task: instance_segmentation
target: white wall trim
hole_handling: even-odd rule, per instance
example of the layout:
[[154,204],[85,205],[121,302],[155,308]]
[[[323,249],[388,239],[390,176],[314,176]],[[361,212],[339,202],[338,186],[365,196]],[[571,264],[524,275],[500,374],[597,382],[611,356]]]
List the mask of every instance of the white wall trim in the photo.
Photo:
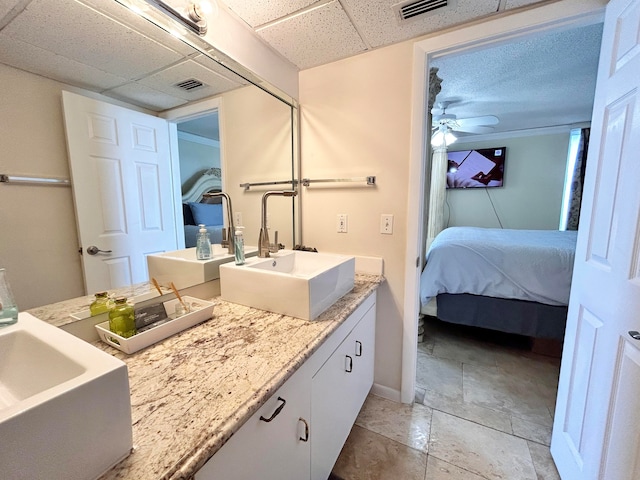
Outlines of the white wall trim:
[[[370,392],[370,393],[389,400],[397,402],[401,402],[401,395],[399,390],[394,389],[375,383],[374,383]],[[407,401],[402,403],[408,403]]]
[[178,130],[177,134],[179,139],[194,143],[215,147],[219,148],[220,144],[220,141],[211,139],[194,134]]
[[416,260],[421,254],[422,231],[417,229],[424,222],[423,213],[424,200],[422,188],[424,184],[426,152],[424,134],[428,129],[425,96],[428,80],[429,60],[451,53],[477,49],[538,33],[563,28],[569,28],[601,22],[604,17],[606,0],[566,0],[503,15],[419,41],[414,44],[414,55],[411,136],[409,193],[407,220],[407,239],[403,331],[401,402],[410,403],[414,400],[417,353],[417,322],[419,307],[419,277],[416,273]]
[[558,134],[569,134],[571,130],[578,128],[590,128],[590,122],[582,122],[575,124],[570,124],[530,129],[505,132],[500,132],[488,134],[482,134],[459,137],[457,142],[454,143],[452,149],[454,149],[458,145],[488,141],[530,137],[535,136],[540,136]]

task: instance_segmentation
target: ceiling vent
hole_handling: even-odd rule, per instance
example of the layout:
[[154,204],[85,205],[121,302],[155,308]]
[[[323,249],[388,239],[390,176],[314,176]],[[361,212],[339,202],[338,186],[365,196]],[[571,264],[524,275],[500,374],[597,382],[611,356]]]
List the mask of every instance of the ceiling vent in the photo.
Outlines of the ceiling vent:
[[183,81],[182,81],[174,85],[175,86],[183,90],[191,92],[191,91],[204,87],[205,85],[204,83],[194,78]]
[[404,2],[397,4],[392,7],[396,15],[400,22],[405,22],[427,14],[431,14],[440,13],[441,9],[447,8],[448,9],[454,8],[455,0],[412,0],[414,1]]

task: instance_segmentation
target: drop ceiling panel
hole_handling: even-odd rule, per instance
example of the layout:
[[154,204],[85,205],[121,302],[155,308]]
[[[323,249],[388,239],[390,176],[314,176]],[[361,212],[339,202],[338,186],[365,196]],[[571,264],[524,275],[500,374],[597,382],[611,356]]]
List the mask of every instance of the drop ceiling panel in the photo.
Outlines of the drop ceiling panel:
[[[137,83],[186,101],[194,101],[220,94],[225,91],[237,88],[239,85],[223,77],[193,60],[188,60],[177,65],[168,68],[141,80]],[[189,91],[175,86],[177,83],[192,79],[196,79],[206,85]]]
[[[48,2],[44,0],[34,0],[25,11],[4,29],[3,33],[27,43],[57,52],[66,57],[91,66],[109,71],[116,75],[134,79],[180,60],[183,56],[155,41],[135,32],[129,28],[71,0],[61,0],[57,2]],[[31,26],[44,23],[51,27],[46,29],[36,29]],[[65,35],[58,34],[65,31]]]
[[226,5],[253,28],[257,27],[279,18],[283,17],[307,7],[317,2],[317,0],[283,0],[275,2],[272,0],[225,0]]
[[65,83],[95,91],[111,88],[126,83],[127,79],[81,63],[29,44],[10,38],[0,32],[0,62],[8,64],[20,69]]
[[230,84],[230,88],[237,88],[237,87],[250,84],[247,80],[225,67],[219,64],[206,55],[202,54],[198,54],[198,55],[191,58],[191,59],[210,71],[223,78]]
[[191,55],[194,51],[192,47],[173,35],[170,34],[161,28],[132,11],[114,0],[77,0],[77,1],[103,13],[112,18],[149,38],[154,40],[185,56]]
[[146,108],[150,110],[158,112],[177,107],[187,103],[185,100],[172,96],[166,94],[157,90],[135,82],[134,82],[103,92],[105,95]]
[[498,11],[500,0],[456,0],[454,8],[446,7],[421,16],[404,21],[400,21],[396,16],[392,6],[401,3],[397,0],[342,0],[345,6],[366,42],[373,47],[378,47],[398,42],[447,28],[454,25],[469,21],[480,16],[488,15]]
[[301,69],[309,68],[318,65],[360,53],[366,50],[366,46],[338,1],[335,1],[300,15],[296,15],[258,30],[258,34],[273,47]]

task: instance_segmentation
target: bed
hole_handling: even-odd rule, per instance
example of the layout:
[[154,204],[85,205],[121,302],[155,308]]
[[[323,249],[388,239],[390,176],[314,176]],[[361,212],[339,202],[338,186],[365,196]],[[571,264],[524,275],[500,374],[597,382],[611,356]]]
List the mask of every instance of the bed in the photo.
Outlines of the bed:
[[[441,231],[429,248],[421,278],[421,312],[448,322],[480,327],[537,338],[562,340],[564,334],[577,236],[575,231],[489,229],[475,227],[451,227]],[[433,310],[434,298],[436,306]]]
[[203,194],[211,192],[221,192],[221,173],[219,168],[210,168],[202,173],[202,174],[188,191],[182,195],[182,201],[184,225],[185,244],[185,248],[195,247],[200,224],[204,224],[209,234],[212,245],[221,243],[224,226],[224,215],[221,198],[206,199],[203,203]]

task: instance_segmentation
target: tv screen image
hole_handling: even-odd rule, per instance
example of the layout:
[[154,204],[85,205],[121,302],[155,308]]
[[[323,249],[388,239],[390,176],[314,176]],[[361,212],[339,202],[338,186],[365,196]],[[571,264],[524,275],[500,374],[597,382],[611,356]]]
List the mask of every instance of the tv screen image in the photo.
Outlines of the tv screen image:
[[448,157],[447,180],[447,188],[476,188],[499,187],[503,187],[504,171],[504,164],[506,152],[506,147],[499,147],[495,148],[490,148],[456,151],[448,151]]

